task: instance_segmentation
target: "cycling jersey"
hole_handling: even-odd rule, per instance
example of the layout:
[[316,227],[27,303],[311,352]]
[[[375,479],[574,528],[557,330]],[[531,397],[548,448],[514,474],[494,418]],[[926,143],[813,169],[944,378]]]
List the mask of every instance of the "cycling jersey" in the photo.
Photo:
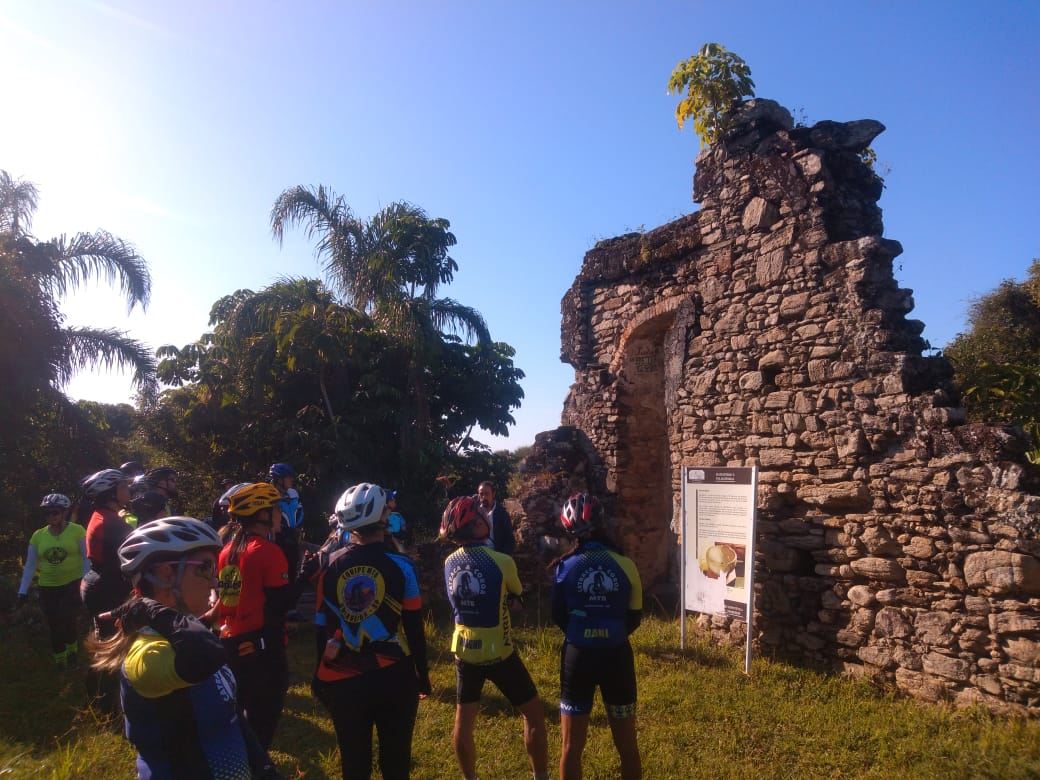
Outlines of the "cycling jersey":
[[[246,743],[236,711],[236,681],[231,671],[225,664],[196,684],[185,681],[177,672],[175,651],[169,640],[146,628],[137,634],[124,662],[121,694],[127,737],[138,750],[138,778],[158,780],[181,778],[212,778],[216,780],[249,780],[252,776]],[[194,621],[193,630],[209,633],[200,623]]]
[[[394,664],[409,656],[410,650],[402,629],[402,612],[418,612],[422,605],[416,574],[410,560],[405,556],[388,552],[382,543],[343,547],[330,557],[328,566],[319,576],[316,591],[317,598],[315,620],[328,636],[343,645],[338,655],[323,654],[316,671],[316,678],[323,682],[341,680]],[[425,668],[425,658],[415,660]]]
[[399,534],[403,532],[406,524],[404,517],[397,511],[391,512],[387,519],[387,529],[390,534]]
[[628,558],[595,541],[585,541],[573,553],[563,558],[557,566],[553,592],[553,619],[565,632],[567,642],[578,647],[609,647],[626,643],[633,617],[642,609],[642,593],[639,575],[634,563]]
[[[34,532],[29,541],[30,556],[34,556],[35,565],[30,568],[27,561],[26,571],[31,582],[32,573],[38,572],[38,584],[42,587],[57,587],[66,585],[82,577],[84,573],[84,559],[81,551],[85,542],[86,532],[82,526],[74,523],[66,523],[65,527],[56,537],[46,525]],[[27,592],[29,583],[24,576],[20,593]]]
[[513,651],[507,595],[521,595],[522,591],[515,563],[511,557],[483,545],[467,545],[460,548],[447,558],[444,569],[446,590],[453,610],[455,625],[451,647],[457,658],[465,662],[477,664],[490,663],[507,658]]
[[86,549],[93,569],[104,578],[111,576],[117,579],[122,579],[118,554],[119,547],[132,530],[118,513],[110,509],[98,508],[90,517],[86,531]]
[[289,488],[278,504],[283,518],[283,527],[291,529],[295,529],[302,526],[304,518],[304,512],[298,492],[294,488]]
[[288,564],[283,552],[275,543],[256,535],[249,535],[244,548],[232,563],[231,556],[236,543],[232,542],[224,547],[219,556],[218,567],[219,620],[221,628],[221,637],[226,638],[260,630],[265,627],[265,608],[268,598],[264,590],[287,587],[289,582]]

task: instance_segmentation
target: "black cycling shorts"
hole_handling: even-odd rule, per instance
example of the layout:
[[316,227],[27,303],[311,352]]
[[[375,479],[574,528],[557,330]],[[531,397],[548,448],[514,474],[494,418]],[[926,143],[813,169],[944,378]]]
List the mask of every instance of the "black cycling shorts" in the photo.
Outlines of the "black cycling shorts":
[[503,660],[487,664],[473,664],[456,659],[457,699],[459,704],[475,703],[480,700],[485,680],[491,680],[513,706],[518,706],[526,703],[537,696],[537,691],[531,676],[517,653],[513,653]]
[[588,715],[592,709],[596,687],[599,686],[609,717],[617,719],[634,716],[636,709],[636,682],[633,652],[630,644],[626,641],[623,645],[601,648],[578,647],[565,642],[561,649],[560,679],[561,683],[561,698],[560,709],[562,715]]

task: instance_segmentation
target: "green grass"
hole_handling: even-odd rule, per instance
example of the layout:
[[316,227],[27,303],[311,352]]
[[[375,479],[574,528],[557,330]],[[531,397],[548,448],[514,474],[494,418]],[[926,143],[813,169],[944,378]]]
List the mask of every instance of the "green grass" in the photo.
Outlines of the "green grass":
[[[993,718],[980,710],[960,711],[895,699],[864,683],[817,673],[763,659],[755,660],[751,677],[743,676],[741,655],[697,641],[683,653],[678,650],[678,626],[650,618],[634,636],[640,689],[639,730],[646,778],[1013,778],[1040,777],[1040,723]],[[81,674],[54,672],[41,628],[13,627],[0,633],[0,778],[102,778],[109,780],[133,776],[133,752],[118,732],[80,709],[84,688]],[[309,691],[313,644],[305,631],[291,641],[293,680],[273,755],[289,778],[339,777],[339,758],[331,723]],[[434,696],[420,704],[413,754],[415,779],[459,777],[450,743],[454,706],[454,673],[444,631],[429,627]],[[477,730],[478,768],[484,780],[529,777],[519,721],[507,703],[489,685]],[[548,707],[551,762],[559,757],[559,728],[556,714],[558,630],[529,625],[518,630],[520,650]],[[597,705],[585,758],[586,778],[616,778],[616,759],[601,705]]]

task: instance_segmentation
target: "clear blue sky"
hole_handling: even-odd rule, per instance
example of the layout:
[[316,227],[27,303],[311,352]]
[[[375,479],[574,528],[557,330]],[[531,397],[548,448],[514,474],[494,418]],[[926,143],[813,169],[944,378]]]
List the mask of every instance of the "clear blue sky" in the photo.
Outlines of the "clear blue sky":
[[[269,238],[268,212],[279,191],[297,184],[327,184],[343,194],[362,217],[402,198],[452,222],[460,271],[446,294],[483,311],[495,338],[515,346],[527,397],[512,436],[493,445],[516,447],[557,424],[572,370],[559,362],[560,300],[594,241],[643,227],[651,228],[695,209],[690,193],[697,138],[677,131],[665,86],[672,67],[707,41],[718,41],[748,60],[759,94],[803,111],[809,120],[877,118],[889,128],[875,143],[881,164],[891,168],[882,202],[887,236],[903,242],[897,277],[913,291],[930,343],[941,347],[962,328],[968,301],[1008,277],[1021,277],[1040,248],[1037,184],[1040,179],[1040,4],[1032,2],[835,3],[427,2],[176,3],[0,1],[0,72],[5,73],[5,119],[0,124],[0,167],[38,183],[43,198],[34,231],[41,236],[103,227],[135,243],[153,270],[152,307],[127,317],[114,296],[90,289],[65,302],[70,322],[122,326],[153,346],[193,342],[204,330],[213,300],[240,287],[260,288],[281,275],[318,275],[317,264],[301,237],[280,248]],[[116,401],[129,397],[128,381],[116,375],[83,375],[69,386],[71,396]]]

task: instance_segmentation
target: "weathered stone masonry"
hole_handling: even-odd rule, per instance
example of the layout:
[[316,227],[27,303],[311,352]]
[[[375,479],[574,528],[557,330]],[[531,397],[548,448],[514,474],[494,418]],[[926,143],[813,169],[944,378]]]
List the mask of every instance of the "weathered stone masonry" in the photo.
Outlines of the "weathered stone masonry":
[[[881,182],[857,156],[884,127],[870,120],[793,128],[789,113],[773,102],[757,100],[740,108],[728,138],[699,155],[693,189],[700,211],[644,234],[630,234],[596,244],[563,301],[562,358],[576,369],[559,431],[541,435],[524,469],[522,538],[554,531],[554,516],[569,490],[587,487],[607,494],[626,547],[649,587],[675,582],[679,478],[682,465],[760,466],[756,642],[766,650],[885,679],[912,696],[1036,714],[1040,709],[1040,554],[1031,471],[1021,458],[1021,443],[1008,431],[965,424],[944,358],[923,356],[922,324],[906,317],[913,305],[911,292],[897,287],[891,267],[901,245],[882,237]],[[702,617],[701,624],[719,635],[742,636],[744,624]]]

